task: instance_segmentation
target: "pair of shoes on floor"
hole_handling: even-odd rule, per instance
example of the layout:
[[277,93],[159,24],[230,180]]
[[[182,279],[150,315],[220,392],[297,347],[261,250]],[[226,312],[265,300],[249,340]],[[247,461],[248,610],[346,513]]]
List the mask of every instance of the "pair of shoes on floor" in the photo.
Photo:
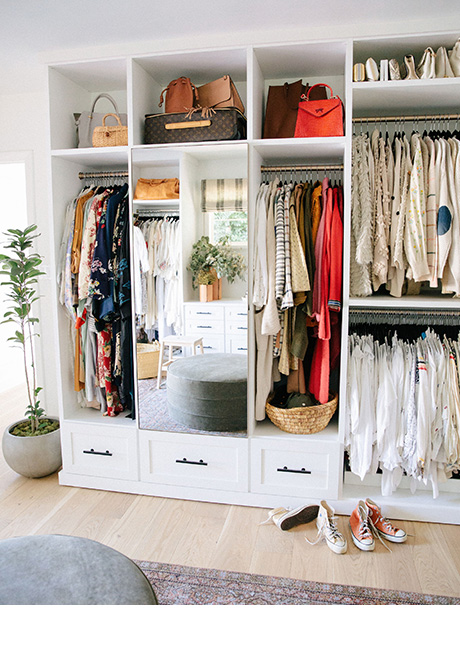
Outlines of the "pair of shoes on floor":
[[317,524],[318,532],[316,540],[312,542],[306,538],[307,542],[313,545],[324,539],[331,550],[338,554],[346,552],[347,548],[347,544],[346,540],[338,530],[336,525],[334,510],[325,501],[321,501],[320,505],[310,505],[302,506],[293,510],[289,510],[285,508],[277,508],[269,512],[268,518],[261,525],[271,522],[275,523],[281,530],[287,531],[299,525],[309,523],[315,519]]
[[373,551],[375,547],[374,535],[387,547],[383,540],[385,540],[395,543],[402,543],[406,541],[407,535],[404,530],[394,527],[382,514],[381,510],[377,504],[368,498],[364,501],[360,501],[352,513],[349,520],[349,525],[352,539],[354,544],[360,549],[364,551]]

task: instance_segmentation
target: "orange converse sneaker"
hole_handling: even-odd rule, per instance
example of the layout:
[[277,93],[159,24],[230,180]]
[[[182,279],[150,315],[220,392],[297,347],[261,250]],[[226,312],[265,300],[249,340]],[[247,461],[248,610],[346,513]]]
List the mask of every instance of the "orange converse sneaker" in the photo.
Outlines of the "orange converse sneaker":
[[377,504],[368,498],[365,501],[368,511],[370,520],[372,525],[381,536],[391,542],[402,543],[406,541],[407,535],[405,531],[395,527],[382,515],[381,510]]
[[369,522],[368,509],[366,505],[363,501],[359,501],[357,506],[350,516],[349,523],[352,539],[357,547],[364,551],[373,551],[375,547],[375,542]]

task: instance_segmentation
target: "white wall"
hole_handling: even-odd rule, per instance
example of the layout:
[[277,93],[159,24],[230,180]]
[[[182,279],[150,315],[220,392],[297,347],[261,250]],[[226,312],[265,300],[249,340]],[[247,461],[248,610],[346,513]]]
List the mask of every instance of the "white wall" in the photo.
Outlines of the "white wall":
[[40,399],[49,415],[58,415],[58,408],[56,390],[56,364],[54,354],[53,323],[52,317],[53,307],[51,289],[51,277],[49,273],[51,246],[48,228],[51,221],[48,198],[48,193],[47,114],[47,96],[45,84],[43,84],[43,91],[39,93],[21,93],[3,96],[0,102],[0,123],[2,127],[0,151],[4,159],[10,152],[13,157],[19,151],[31,157],[33,169],[33,185],[28,187],[31,204],[31,219],[38,224],[41,235],[37,242],[37,250],[44,258],[43,270],[49,272],[40,280],[40,293],[42,297],[38,305],[37,315],[40,319],[40,338],[37,350],[38,382],[44,389]]

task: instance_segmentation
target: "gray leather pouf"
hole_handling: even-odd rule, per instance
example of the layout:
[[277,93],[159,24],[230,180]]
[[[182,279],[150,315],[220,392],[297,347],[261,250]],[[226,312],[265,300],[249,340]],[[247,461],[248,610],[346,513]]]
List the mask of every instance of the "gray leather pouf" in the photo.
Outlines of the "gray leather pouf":
[[153,605],[158,604],[154,591],[143,572],[130,559],[111,548],[90,539],[61,535],[41,535],[13,538],[0,541],[0,604],[5,605]]
[[168,367],[167,380],[167,391],[168,413],[173,420],[193,429],[211,431],[242,431],[247,429],[247,359],[246,355],[215,353],[210,353],[182,358],[175,361]]

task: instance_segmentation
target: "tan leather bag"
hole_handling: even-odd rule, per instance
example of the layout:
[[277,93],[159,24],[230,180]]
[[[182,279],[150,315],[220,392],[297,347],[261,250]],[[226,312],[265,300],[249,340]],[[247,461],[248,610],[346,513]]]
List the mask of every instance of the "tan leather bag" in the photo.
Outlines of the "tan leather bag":
[[134,200],[154,200],[175,199],[179,198],[179,178],[157,179],[140,178],[137,183],[134,195]]
[[238,92],[230,76],[226,75],[216,80],[208,83],[197,88],[198,96],[198,103],[201,108],[215,108],[234,107],[244,114],[245,109]]
[[198,98],[197,89],[188,77],[181,77],[170,82],[168,86],[162,91],[159,104],[158,104],[160,108],[165,102],[165,113],[186,112],[190,110],[196,105]]

